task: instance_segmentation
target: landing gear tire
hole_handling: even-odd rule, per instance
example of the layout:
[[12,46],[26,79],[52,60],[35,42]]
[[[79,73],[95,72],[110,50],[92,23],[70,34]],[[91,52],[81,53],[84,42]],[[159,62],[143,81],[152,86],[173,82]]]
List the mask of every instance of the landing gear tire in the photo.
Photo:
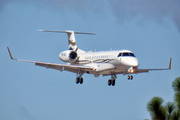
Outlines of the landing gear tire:
[[112,84],[112,86],[115,86],[115,80],[111,80]]
[[81,79],[79,80],[81,85],[83,82],[83,78],[79,78]]
[[112,79],[108,80],[108,85],[110,86],[112,86],[110,85],[115,86],[115,80],[110,80]]
[[128,75],[127,79],[129,80],[130,79],[130,75]]
[[108,80],[108,84],[110,87],[111,84],[111,80]]
[[128,75],[127,79],[128,77],[128,80],[132,80],[133,78],[133,76],[132,75]]
[[133,77],[133,76],[131,76],[130,78],[132,81]]
[[80,84],[78,83],[82,84],[83,82],[83,78],[77,77],[76,80],[76,84]]
[[76,80],[76,84],[77,84],[81,81],[80,80],[77,76]]

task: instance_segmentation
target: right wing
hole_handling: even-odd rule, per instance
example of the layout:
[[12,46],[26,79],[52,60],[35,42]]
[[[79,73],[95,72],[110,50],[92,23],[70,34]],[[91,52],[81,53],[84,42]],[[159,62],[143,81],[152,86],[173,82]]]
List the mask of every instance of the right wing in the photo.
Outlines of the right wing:
[[97,70],[93,67],[87,66],[71,65],[61,64],[51,63],[41,62],[35,61],[25,60],[17,59],[13,58],[13,57],[9,48],[10,47],[7,47],[9,52],[10,58],[14,60],[26,62],[35,63],[35,65],[39,66],[53,69],[62,71],[64,70],[72,72],[77,73],[80,71],[78,70],[85,71],[93,71]]

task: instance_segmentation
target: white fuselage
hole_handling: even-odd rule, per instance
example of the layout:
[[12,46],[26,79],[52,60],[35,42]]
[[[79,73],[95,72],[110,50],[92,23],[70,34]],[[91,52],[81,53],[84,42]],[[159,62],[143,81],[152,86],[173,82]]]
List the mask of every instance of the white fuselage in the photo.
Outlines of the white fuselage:
[[[88,73],[93,74],[109,74],[109,70],[110,72],[111,70],[114,72],[123,73],[125,69],[130,69],[128,68],[133,67],[133,69],[137,69],[138,65],[138,61],[137,59],[131,51],[127,50],[121,50],[117,51],[108,51],[94,52],[90,52],[82,53],[78,54],[78,58],[76,61],[70,62],[68,62],[72,65],[80,65],[94,67],[97,69],[94,71],[88,71]],[[69,61],[64,60],[63,57],[65,57],[67,58],[68,54],[64,52],[66,52],[67,51],[60,53],[59,57],[62,61],[67,62]],[[65,56],[66,54],[67,56]]]

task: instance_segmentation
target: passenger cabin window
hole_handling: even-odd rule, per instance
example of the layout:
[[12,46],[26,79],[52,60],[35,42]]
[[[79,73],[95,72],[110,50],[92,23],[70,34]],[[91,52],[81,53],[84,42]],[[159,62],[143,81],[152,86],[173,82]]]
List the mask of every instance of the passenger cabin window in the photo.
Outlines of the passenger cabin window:
[[136,56],[132,53],[125,52],[123,53],[119,53],[118,57],[122,57],[120,56],[124,57],[131,56],[129,57],[134,57]]

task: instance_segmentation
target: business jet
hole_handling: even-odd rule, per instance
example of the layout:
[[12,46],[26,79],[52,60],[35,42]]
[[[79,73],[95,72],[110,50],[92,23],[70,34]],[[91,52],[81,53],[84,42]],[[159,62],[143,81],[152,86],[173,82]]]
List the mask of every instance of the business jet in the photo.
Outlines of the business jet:
[[114,86],[118,74],[129,75],[127,76],[128,80],[132,80],[133,78],[132,74],[135,74],[147,72],[155,70],[171,70],[172,58],[170,58],[169,68],[155,69],[138,69],[139,64],[137,59],[133,52],[132,52],[128,50],[106,51],[96,52],[86,52],[78,48],[76,42],[74,33],[75,34],[83,34],[96,35],[96,33],[88,33],[69,31],[60,31],[44,30],[40,30],[38,31],[47,32],[66,33],[68,36],[68,40],[69,50],[62,51],[59,55],[59,59],[68,64],[62,64],[50,63],[34,61],[17,59],[13,58],[13,57],[9,48],[10,47],[7,47],[9,52],[10,58],[14,60],[27,62],[34,63],[38,66],[59,70],[62,72],[63,70],[75,73],[77,74],[76,83],[78,84],[82,84],[83,82],[83,77],[82,77],[84,73],[91,74],[92,74],[96,77],[99,77],[100,75],[105,76],[111,76],[111,77],[108,81],[108,85],[110,86]]

